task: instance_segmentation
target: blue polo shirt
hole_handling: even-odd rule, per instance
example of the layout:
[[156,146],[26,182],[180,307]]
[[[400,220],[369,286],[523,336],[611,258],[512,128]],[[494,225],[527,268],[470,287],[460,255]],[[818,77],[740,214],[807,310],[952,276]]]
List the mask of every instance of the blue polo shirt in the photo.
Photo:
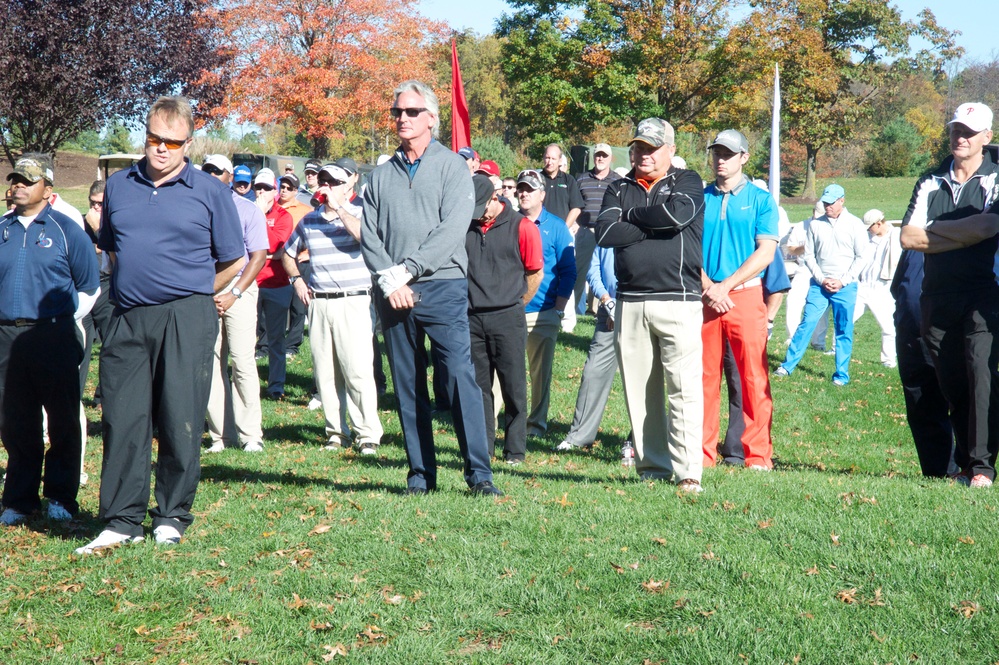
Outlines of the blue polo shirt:
[[77,292],[94,292],[99,286],[98,266],[92,243],[82,229],[68,217],[46,206],[26,228],[19,221],[14,211],[4,215],[0,223],[0,320],[39,319],[72,315],[78,306]]
[[745,180],[731,192],[724,193],[717,190],[714,184],[707,186],[704,192],[704,225],[702,245],[704,271],[712,281],[717,282],[731,276],[749,257],[756,249],[758,239],[779,241],[777,208],[771,195]]
[[557,297],[567,297],[572,294],[576,278],[576,270],[574,248],[574,240],[563,219],[543,208],[535,223],[540,230],[544,261],[543,278],[534,298],[525,306],[525,312],[530,313],[538,312],[553,308]]
[[179,175],[157,187],[145,175],[145,158],[127,170],[113,174],[107,181],[98,246],[101,250],[115,252],[116,260],[111,282],[111,298],[124,308],[162,304],[196,294],[212,295],[214,289],[215,263],[239,259],[244,253],[243,232],[231,192],[221,181],[192,167],[185,157],[185,166]]

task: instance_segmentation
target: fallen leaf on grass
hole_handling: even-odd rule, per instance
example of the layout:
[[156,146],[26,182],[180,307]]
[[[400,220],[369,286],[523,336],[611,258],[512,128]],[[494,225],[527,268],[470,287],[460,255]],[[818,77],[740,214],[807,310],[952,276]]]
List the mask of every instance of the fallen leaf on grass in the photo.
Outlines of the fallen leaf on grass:
[[811,576],[820,574],[820,572],[816,565],[811,568],[806,570],[804,574]]
[[[327,631],[334,629],[333,623],[327,622],[319,622],[312,618],[309,623],[310,629],[316,632],[320,632]],[[340,655],[346,655],[345,653]]]
[[670,581],[655,580],[650,578],[649,582],[643,582],[641,585],[644,589],[650,593],[661,593],[670,587]]
[[851,589],[842,590],[836,593],[836,598],[842,602],[848,604],[852,604],[856,602],[856,595],[858,591],[857,588],[849,588]]
[[308,602],[299,597],[298,593],[293,593],[293,600],[285,605],[290,609],[295,610],[300,609],[308,606]]
[[326,524],[319,524],[311,530],[308,534],[309,536],[316,535],[328,532],[332,529],[332,525]]
[[870,631],[871,636],[878,642],[883,644],[887,638],[887,636],[879,636],[874,630]]
[[621,566],[613,562],[609,562],[611,567],[613,568],[615,572],[619,574],[623,574],[625,573],[625,569]]
[[759,521],[757,524],[758,528],[762,530],[772,527],[772,520],[769,518],[763,521]]
[[367,646],[382,642],[387,639],[378,626],[373,624],[366,627],[365,630],[357,635],[358,639],[357,646]]
[[880,587],[875,590],[873,598],[867,601],[870,606],[884,606],[885,604],[883,600],[882,591]]
[[557,645],[559,641],[566,639],[566,636],[559,635],[555,635],[552,640],[552,644],[553,646]]
[[834,533],[831,533],[830,536],[833,546],[839,546],[840,544],[839,540],[840,536]]
[[341,643],[337,643],[335,646],[325,645],[322,647],[328,651],[322,658],[323,662],[329,662],[338,656],[345,657],[348,655],[349,648]]
[[664,546],[668,544],[665,538],[657,537],[654,538],[652,538],[652,541],[659,544]]
[[969,536],[963,536],[965,537],[959,537],[957,541],[963,544],[972,545],[976,542]]
[[513,611],[509,609],[502,609],[495,613],[494,616],[499,617],[504,617],[508,615]]
[[957,605],[952,606],[952,609],[960,616],[966,619],[972,618],[981,608],[979,604],[973,601],[967,600],[963,600]]

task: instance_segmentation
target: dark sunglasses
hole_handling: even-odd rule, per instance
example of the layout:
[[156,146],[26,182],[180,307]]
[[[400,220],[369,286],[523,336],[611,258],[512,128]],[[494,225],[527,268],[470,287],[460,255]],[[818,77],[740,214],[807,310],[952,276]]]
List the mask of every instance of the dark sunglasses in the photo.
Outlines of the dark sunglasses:
[[318,179],[318,185],[323,186],[336,187],[344,184],[339,181],[322,178]]
[[422,113],[429,110],[426,108],[404,108],[392,107],[389,112],[394,119],[399,119],[403,113],[410,118],[416,118]]
[[253,191],[273,191],[274,188],[268,185],[264,184],[257,184],[253,186]]
[[90,207],[101,207],[103,206],[103,202],[90,199],[89,202]]
[[146,140],[149,145],[153,147],[158,147],[161,145],[165,145],[168,150],[175,150],[179,149],[188,142],[187,138],[181,140],[175,139],[171,139],[153,134],[147,130],[146,135]]
[[284,184],[283,183],[280,187],[281,190],[294,191],[295,191],[295,188],[290,185]]
[[210,175],[216,176],[221,175],[225,172],[223,170],[211,164],[207,164],[202,166],[202,171]]

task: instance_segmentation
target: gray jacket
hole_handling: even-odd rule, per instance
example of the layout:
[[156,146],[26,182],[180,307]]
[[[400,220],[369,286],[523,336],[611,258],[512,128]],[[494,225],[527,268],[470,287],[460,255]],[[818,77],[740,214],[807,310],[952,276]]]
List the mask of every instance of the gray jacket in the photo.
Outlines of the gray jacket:
[[401,263],[405,265],[416,281],[465,278],[467,262],[464,241],[474,207],[474,194],[472,180],[464,159],[433,140],[420,159],[413,175],[401,149],[387,162],[372,171],[364,195],[361,243],[363,259],[373,273]]

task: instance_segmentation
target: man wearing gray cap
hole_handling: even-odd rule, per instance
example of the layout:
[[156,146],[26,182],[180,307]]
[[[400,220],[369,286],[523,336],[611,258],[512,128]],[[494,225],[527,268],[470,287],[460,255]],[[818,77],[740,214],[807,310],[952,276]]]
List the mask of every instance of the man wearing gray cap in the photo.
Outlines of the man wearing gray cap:
[[703,437],[704,463],[713,467],[718,456],[720,391],[723,357],[726,343],[731,348],[741,381],[745,428],[741,435],[746,467],[767,471],[772,468],[771,426],[773,407],[769,382],[766,350],[767,336],[767,311],[764,303],[762,274],[773,260],[779,236],[777,207],[769,193],[749,182],[742,171],[749,158],[748,140],[739,130],[727,129],[718,134],[710,146],[715,182],[705,189],[703,252],[703,302],[704,426]]
[[642,478],[672,480],[686,492],[701,492],[703,408],[701,313],[701,244],[704,202],[702,181],[696,172],[671,166],[675,150],[674,128],[661,118],[642,119],[630,144],[633,168],[626,176],[608,186],[596,227],[597,245],[615,248],[615,272],[618,279],[616,329],[616,343],[628,409],[633,428],[636,470]]
[[841,387],[849,383],[849,364],[852,353],[853,333],[853,315],[857,294],[857,278],[867,259],[869,244],[867,234],[862,222],[845,208],[845,190],[839,184],[831,184],[825,188],[820,199],[824,206],[825,214],[811,221],[806,237],[804,264],[812,275],[802,319],[791,340],[785,360],[775,372],[776,376],[787,376],[794,371],[804,354],[815,327],[828,308],[832,308],[834,325],[835,369],[832,379],[834,385]]
[[[999,442],[996,424],[999,407],[999,378],[996,367],[999,350],[999,290],[995,257],[999,247],[995,215],[974,215],[987,209],[995,213],[999,186],[999,169],[986,147],[992,139],[993,111],[983,103],[960,104],[949,124],[951,154],[938,169],[923,176],[916,184],[901,230],[902,248],[924,253],[924,273],[921,296],[921,336],[934,365],[940,388],[950,405],[956,445],[954,460],[961,470],[956,480],[978,488],[990,487],[995,479],[995,463]],[[902,382],[908,394],[916,364],[900,357],[900,370],[907,370]],[[902,333],[899,329],[899,349],[903,347]],[[921,463],[925,453],[920,449]]]

